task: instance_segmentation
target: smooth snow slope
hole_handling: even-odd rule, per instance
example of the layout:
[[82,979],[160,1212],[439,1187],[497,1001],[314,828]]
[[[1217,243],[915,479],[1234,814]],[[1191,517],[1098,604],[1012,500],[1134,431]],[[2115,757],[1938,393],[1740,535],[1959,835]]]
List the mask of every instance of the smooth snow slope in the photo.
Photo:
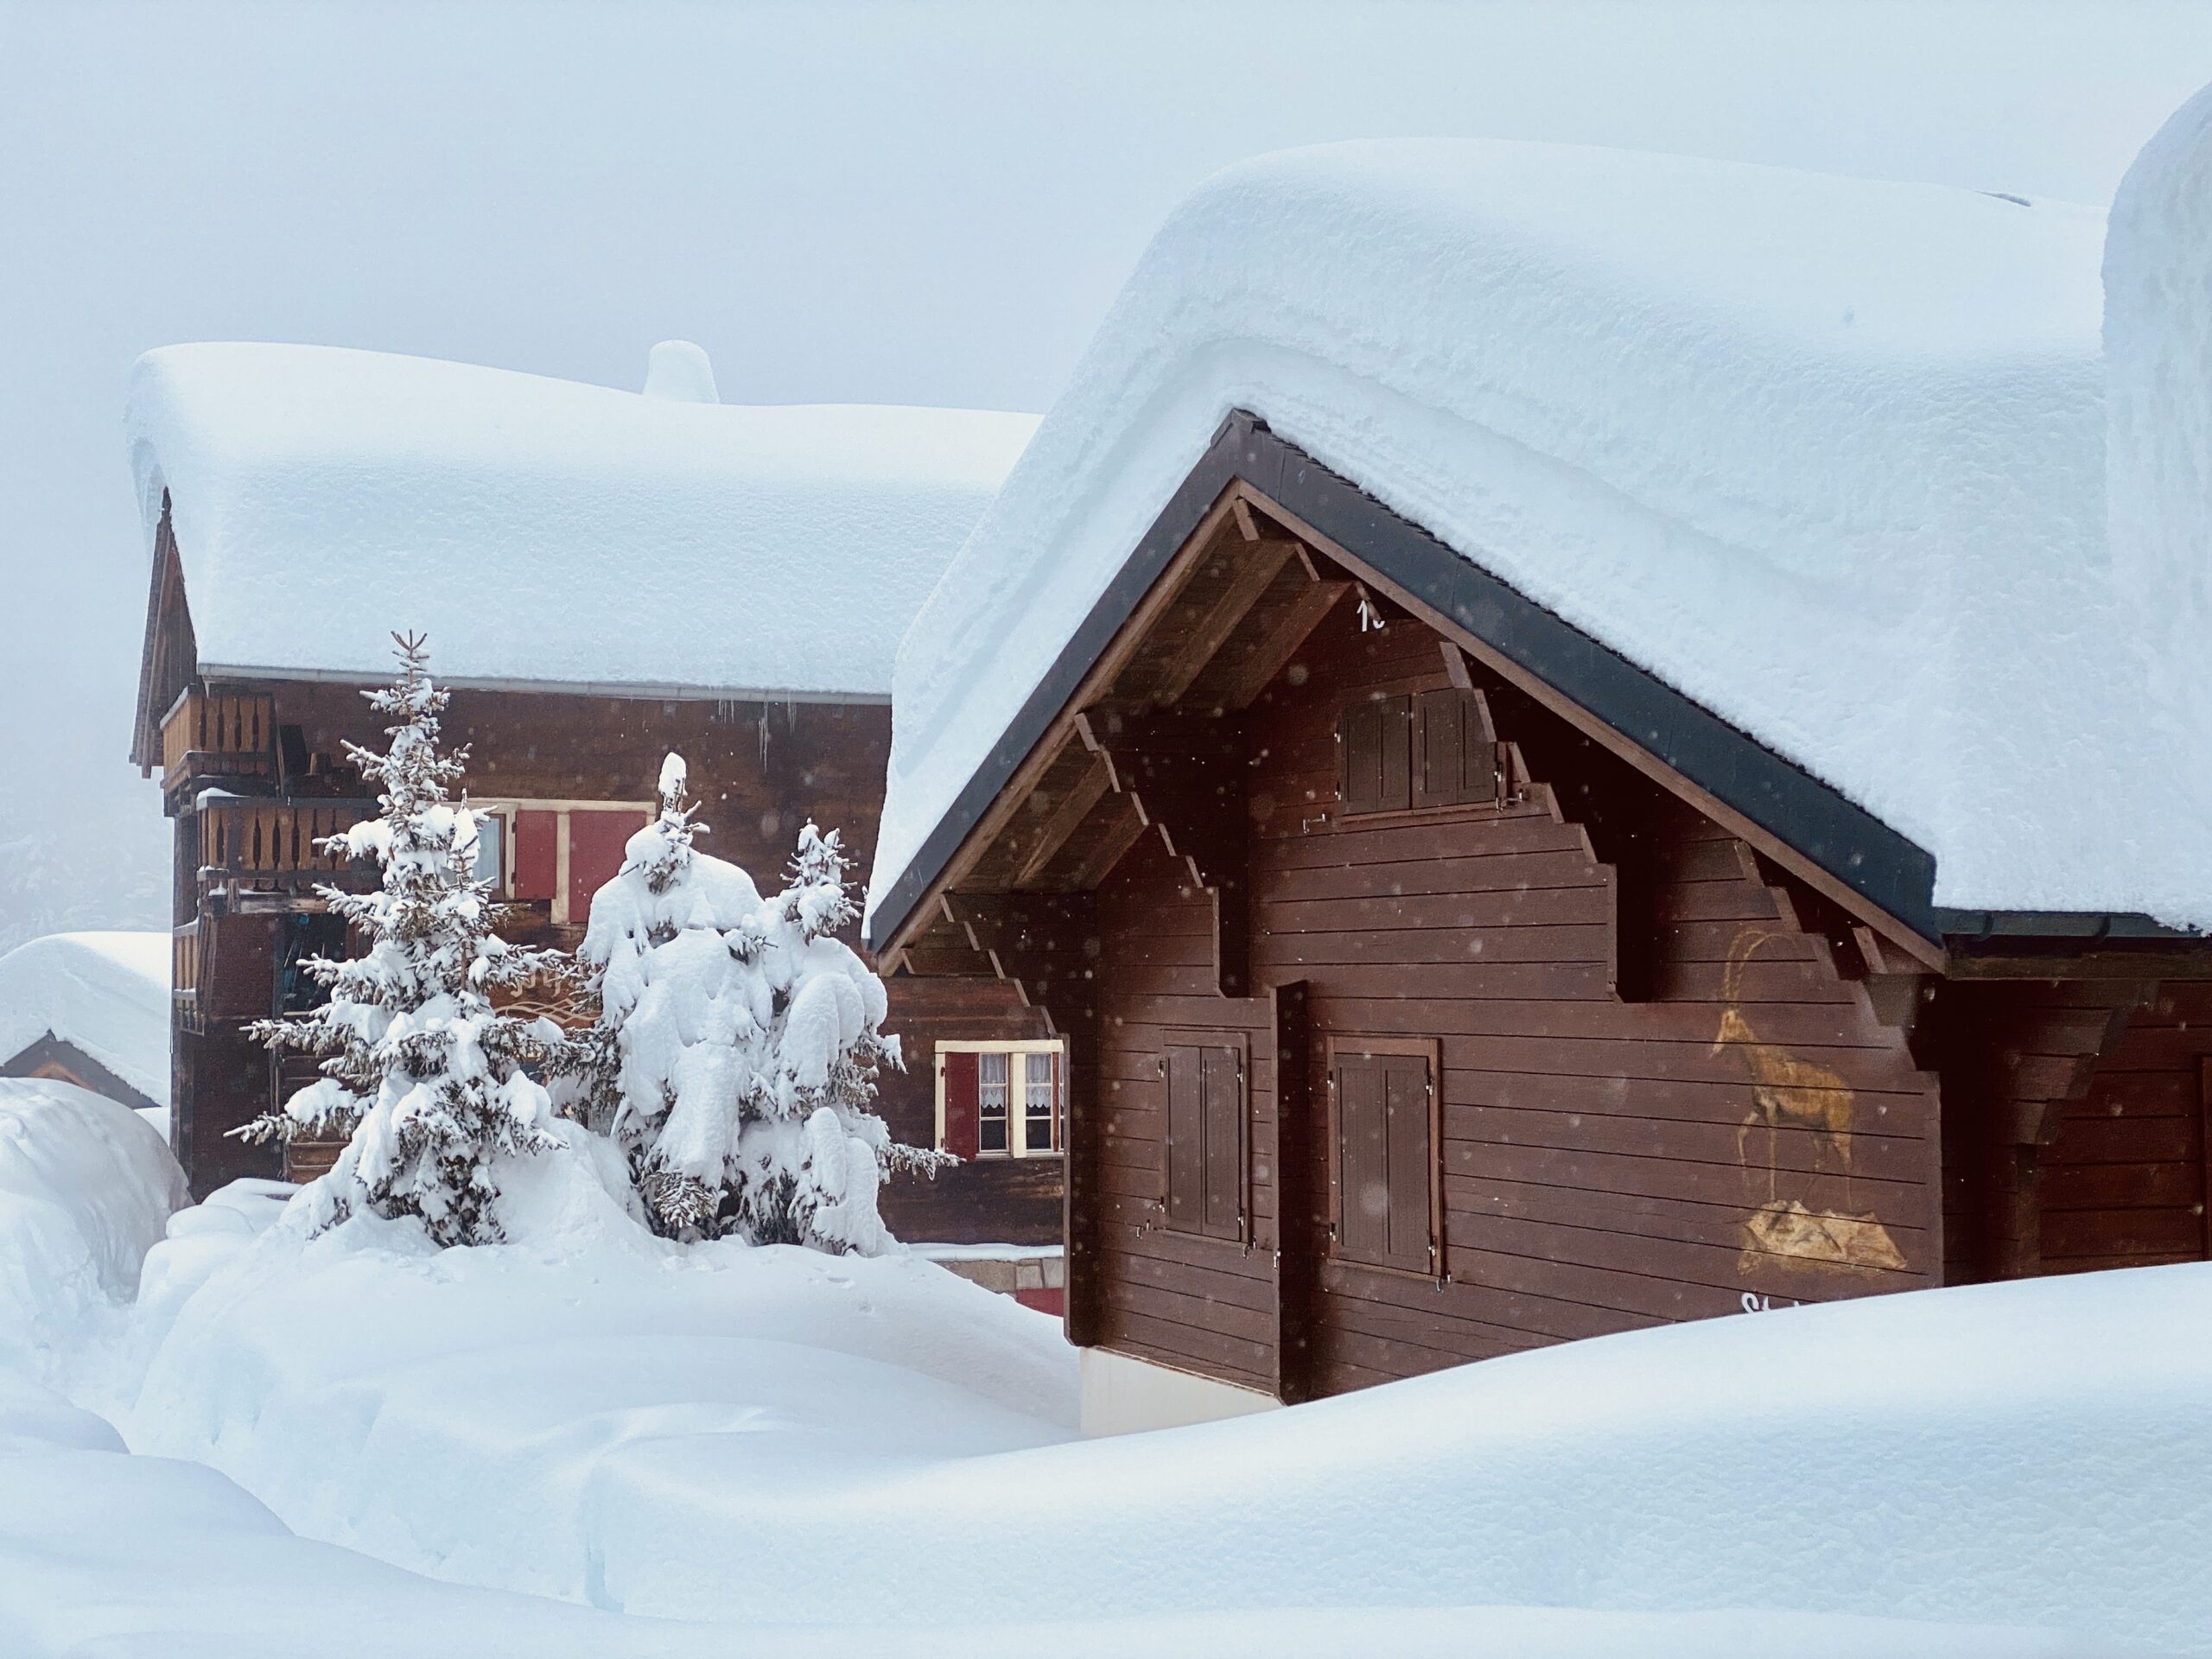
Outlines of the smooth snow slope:
[[1936,855],[1936,902],[1966,907],[2145,910],[2172,921],[2212,920],[2212,735],[2156,721],[2144,659],[2106,553],[2099,213],[2085,207],[1658,156],[1503,142],[1355,143],[1267,156],[1217,175],[1160,232],[1028,451],[907,635],[896,673],[896,734],[874,889],[879,897],[911,860],[1230,410],[1241,406],[1479,563],[1821,778]]
[[49,1034],[71,1043],[158,1105],[169,1102],[171,938],[166,931],[59,933],[30,941],[0,957],[0,1061]]
[[870,406],[740,407],[635,393],[467,365],[330,347],[202,343],[148,353],[131,372],[126,423],[149,545],[168,492],[202,671],[306,671],[384,677],[393,629],[426,630],[440,682],[512,681],[820,696],[883,696],[899,635],[1034,429],[1033,417],[982,411]]
[[[1258,1611],[1376,1611],[1530,1605],[1683,1616],[1747,1608],[1958,1625],[2018,1624],[2207,1655],[2212,1647],[2212,1263],[1897,1295],[1693,1324],[1549,1348],[1290,1410],[1157,1434],[1072,1440],[1073,1364],[1054,1325],[913,1259],[835,1260],[786,1249],[491,1249],[425,1255],[404,1248],[404,1230],[350,1227],[304,1247],[285,1223],[223,1255],[188,1211],[147,1262],[137,1342],[108,1371],[145,1382],[115,1408],[134,1448],[211,1462],[302,1531],[428,1573],[639,1612],[760,1625],[1147,1626]],[[980,1572],[976,1540],[1013,1540]]]

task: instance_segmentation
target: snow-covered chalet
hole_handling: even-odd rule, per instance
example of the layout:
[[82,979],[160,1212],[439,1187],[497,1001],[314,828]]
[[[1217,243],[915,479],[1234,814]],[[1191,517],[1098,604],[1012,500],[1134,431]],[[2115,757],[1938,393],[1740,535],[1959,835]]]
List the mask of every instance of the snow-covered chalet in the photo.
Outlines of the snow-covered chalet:
[[[663,755],[683,753],[712,851],[773,880],[808,818],[838,830],[858,857],[872,854],[890,734],[889,674],[896,642],[1034,428],[1028,416],[893,407],[747,407],[720,404],[703,353],[674,341],[656,348],[643,394],[464,365],[354,351],[275,345],[189,345],[150,353],[133,370],[126,420],[152,570],[132,760],[158,773],[175,830],[174,1145],[197,1191],[277,1169],[276,1153],[225,1135],[300,1083],[243,1033],[245,1021],[311,1005],[302,957],[343,950],[314,886],[370,880],[316,853],[317,839],[375,810],[343,744],[382,741],[361,690],[390,677],[394,630],[426,633],[434,676],[454,692],[445,734],[467,748],[469,798],[495,818],[480,869],[520,917],[515,937],[573,945],[630,835],[648,817]],[[931,1183],[895,1183],[883,1194],[886,1219],[906,1238],[1040,1244],[1060,1232],[1058,1046],[1041,1016],[986,969],[957,982],[910,978],[892,988],[889,1028],[902,1036],[908,1070],[886,1077],[881,1110],[899,1138],[970,1154]]]
[[2211,425],[2208,107],[2191,106],[2138,163],[2111,214],[2057,202],[1602,150],[1465,142],[1351,143],[1256,159],[1211,181],[1161,229],[1069,385],[903,643],[893,682],[899,713],[866,939],[906,976],[1017,978],[1068,1045],[1068,1334],[1084,1349],[1086,1421],[1105,1429],[1245,1411],[1591,1334],[1886,1290],[2205,1257],[2212,919],[2212,593],[2202,448]]

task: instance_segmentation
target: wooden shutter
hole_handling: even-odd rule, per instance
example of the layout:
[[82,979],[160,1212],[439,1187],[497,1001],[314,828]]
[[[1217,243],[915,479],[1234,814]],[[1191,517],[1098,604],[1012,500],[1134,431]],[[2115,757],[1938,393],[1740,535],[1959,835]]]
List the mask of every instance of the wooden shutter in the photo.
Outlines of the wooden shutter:
[[1166,1098],[1166,1150],[1167,1224],[1173,1230],[1232,1240],[1244,1237],[1244,1116],[1243,1057],[1238,1048],[1226,1045],[1172,1044],[1164,1050],[1163,1071]]
[[1332,1069],[1337,1121],[1338,1252],[1349,1258],[1426,1274],[1435,1271],[1436,1183],[1430,1066],[1426,1058],[1412,1054],[1340,1052]]
[[1345,707],[1339,721],[1340,795],[1346,815],[1403,810],[1411,805],[1410,697],[1366,698]]
[[511,893],[517,901],[549,901],[556,895],[557,878],[558,843],[558,814],[551,810],[523,810],[517,812],[515,830],[516,854]]
[[620,871],[628,839],[642,826],[644,819],[633,810],[573,809],[569,815],[570,843],[568,914],[572,924],[585,925],[588,919],[592,899],[599,888]]
[[942,1149],[965,1160],[977,1156],[979,1138],[978,1122],[980,1101],[979,1057],[975,1052],[951,1051],[944,1054],[944,1111]]
[[1422,694],[1414,702],[1414,805],[1427,807],[1493,801],[1497,796],[1495,744],[1485,705],[1478,692],[1455,688],[1447,688]]
[[1169,1225],[1178,1230],[1201,1231],[1205,1212],[1205,1122],[1203,1051],[1192,1046],[1170,1045],[1166,1051],[1167,1210]]
[[1243,1177],[1244,1170],[1243,1077],[1242,1056],[1236,1048],[1211,1046],[1204,1050],[1205,1195],[1203,1230],[1211,1236],[1241,1240],[1243,1231]]

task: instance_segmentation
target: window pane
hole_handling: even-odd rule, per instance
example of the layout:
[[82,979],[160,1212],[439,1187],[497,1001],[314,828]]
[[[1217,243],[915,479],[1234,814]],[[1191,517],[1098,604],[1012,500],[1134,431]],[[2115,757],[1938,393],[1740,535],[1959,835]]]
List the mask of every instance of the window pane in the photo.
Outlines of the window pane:
[[1052,1151],[1055,1144],[1056,1094],[1056,1056],[1049,1052],[1033,1052],[1024,1055],[1025,1148],[1033,1154]]
[[481,814],[479,817],[477,849],[473,871],[474,880],[492,883],[496,893],[503,885],[505,818],[499,814]]
[[1009,1087],[1009,1054],[1001,1052],[985,1052],[978,1055],[979,1095],[979,1152],[1003,1154],[1010,1150]]

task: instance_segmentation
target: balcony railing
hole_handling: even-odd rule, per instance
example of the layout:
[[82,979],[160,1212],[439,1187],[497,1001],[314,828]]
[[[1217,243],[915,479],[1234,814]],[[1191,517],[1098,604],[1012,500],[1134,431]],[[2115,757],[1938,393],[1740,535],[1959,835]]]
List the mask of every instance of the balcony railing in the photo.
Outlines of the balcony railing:
[[201,885],[204,890],[302,891],[324,883],[349,887],[365,886],[371,878],[344,855],[321,851],[321,842],[375,814],[375,803],[363,800],[336,800],[290,803],[263,798],[201,796],[198,813]]
[[172,1006],[176,1022],[185,1030],[196,1032],[201,1029],[199,1014],[199,993],[201,962],[200,927],[196,921],[172,930]]
[[162,723],[163,787],[173,794],[188,784],[221,778],[270,777],[276,772],[272,697],[255,695],[217,696],[189,690],[179,697]]

